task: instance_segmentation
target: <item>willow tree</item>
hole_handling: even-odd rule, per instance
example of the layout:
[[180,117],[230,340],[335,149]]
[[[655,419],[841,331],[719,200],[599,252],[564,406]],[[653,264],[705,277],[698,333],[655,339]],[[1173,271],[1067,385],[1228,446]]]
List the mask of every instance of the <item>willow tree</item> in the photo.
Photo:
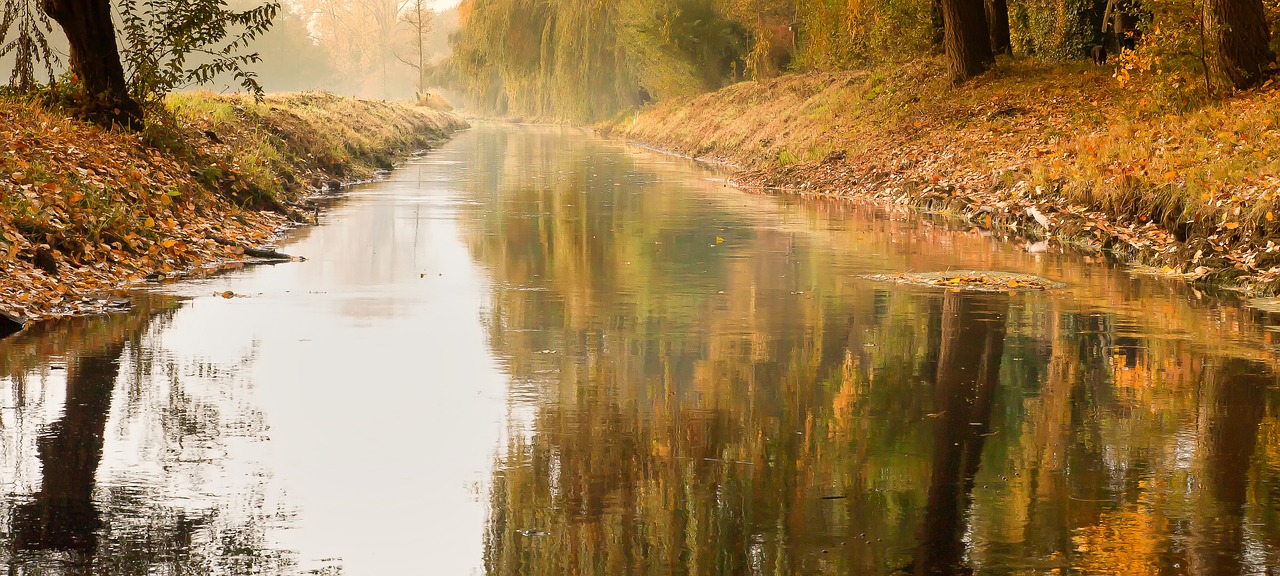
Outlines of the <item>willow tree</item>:
[[1213,43],[1217,53],[1217,68],[1236,88],[1247,89],[1260,83],[1270,71],[1275,62],[1275,56],[1270,47],[1270,37],[1262,0],[1207,0],[1204,5],[1204,17],[1206,29],[1211,31]]
[[[10,78],[10,84],[24,91],[32,89],[37,83],[36,75],[37,67],[42,68],[52,84],[54,76],[54,67],[59,59],[47,40],[46,33],[53,30],[47,14],[40,10],[38,0],[7,0],[0,12],[0,58],[12,57],[14,64]],[[11,31],[15,32],[10,40]]]

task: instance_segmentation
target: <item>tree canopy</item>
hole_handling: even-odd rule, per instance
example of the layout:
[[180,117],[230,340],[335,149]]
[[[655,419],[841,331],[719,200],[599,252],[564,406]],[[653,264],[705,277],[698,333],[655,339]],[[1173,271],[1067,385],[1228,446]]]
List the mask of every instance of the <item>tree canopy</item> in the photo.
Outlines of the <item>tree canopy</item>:
[[946,52],[952,64],[952,76],[959,83],[989,68],[998,53],[1056,63],[1087,58],[1095,45],[1116,55],[1117,81],[1122,87],[1136,75],[1180,91],[1200,89],[1189,79],[1205,75],[1212,92],[1255,85],[1271,72],[1276,46],[1268,30],[1280,17],[1280,5],[1254,0],[1017,0],[804,0],[621,0],[614,2],[571,0],[465,0],[460,8],[461,28],[452,38],[454,54],[439,76],[466,93],[481,111],[516,116],[578,120],[599,119],[653,99],[691,96],[735,81],[768,79],[783,73],[864,68]]

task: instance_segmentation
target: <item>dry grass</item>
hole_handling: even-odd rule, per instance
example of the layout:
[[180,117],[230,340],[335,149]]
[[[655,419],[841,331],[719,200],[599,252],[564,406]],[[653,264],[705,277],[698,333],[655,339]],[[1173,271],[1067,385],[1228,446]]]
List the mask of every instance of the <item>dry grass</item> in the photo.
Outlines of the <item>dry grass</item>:
[[287,202],[309,188],[322,187],[329,180],[367,179],[375,170],[391,168],[394,160],[412,150],[425,148],[466,125],[454,115],[405,104],[340,97],[329,93],[298,93],[272,94],[259,103],[246,96],[228,96],[202,92],[170,95],[167,104],[185,130],[184,141],[199,141],[198,152],[208,156],[210,166],[221,167],[215,177],[232,172],[242,175],[246,181],[231,184],[230,191],[259,205],[272,206],[281,201]]
[[1223,270],[1259,285],[1273,286],[1280,277],[1280,248],[1271,243],[1280,231],[1280,93],[1265,87],[1180,114],[1163,113],[1150,93],[1117,87],[1108,68],[1082,64],[1056,67],[1003,59],[995,71],[958,89],[948,86],[941,61],[933,60],[868,71],[790,76],[765,82],[744,83],[689,100],[666,103],[601,126],[607,132],[690,155],[726,161],[756,172],[745,181],[845,194],[907,196],[926,203],[940,195],[964,196],[976,207],[1016,212],[1032,206],[1051,215],[1054,224],[1066,224],[1067,214],[1100,221],[1106,235],[1077,221],[1075,226],[1102,246],[1120,245],[1130,255],[1174,272],[1199,276]]

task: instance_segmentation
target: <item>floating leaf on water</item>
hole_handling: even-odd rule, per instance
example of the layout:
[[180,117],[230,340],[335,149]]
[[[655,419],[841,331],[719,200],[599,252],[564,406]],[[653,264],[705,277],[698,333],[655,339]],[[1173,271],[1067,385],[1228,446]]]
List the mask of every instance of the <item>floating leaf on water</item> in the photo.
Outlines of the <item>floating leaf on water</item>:
[[1063,287],[1062,283],[1057,282],[1033,275],[1007,272],[955,270],[942,272],[881,274],[863,276],[867,279],[913,285],[938,287],[956,290],[965,290],[991,292],[1002,292],[1044,290]]

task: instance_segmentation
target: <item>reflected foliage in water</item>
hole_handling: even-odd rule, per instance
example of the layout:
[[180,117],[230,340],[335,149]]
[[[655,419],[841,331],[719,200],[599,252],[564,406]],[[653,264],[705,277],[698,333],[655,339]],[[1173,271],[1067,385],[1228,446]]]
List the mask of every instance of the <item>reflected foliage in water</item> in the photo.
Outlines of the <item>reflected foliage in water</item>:
[[[334,225],[308,229],[291,248],[310,259],[173,288],[192,299],[142,298],[133,313],[46,326],[0,342],[0,557],[13,574],[128,574],[467,573],[472,566],[495,575],[634,574],[958,574],[963,573],[1240,574],[1280,565],[1280,416],[1275,319],[1180,285],[1146,279],[1079,257],[1030,252],[974,230],[930,224],[892,209],[739,193],[688,164],[556,128],[482,127],[334,208]],[[1065,289],[1039,293],[977,294],[874,282],[865,275],[950,269],[1004,270],[1064,281]]]
[[[252,489],[235,494],[219,493],[209,476],[218,464],[215,460],[194,461],[182,446],[222,444],[219,409],[192,396],[188,387],[199,387],[199,379],[176,373],[177,365],[158,342],[178,305],[172,298],[140,294],[131,313],[43,324],[0,343],[0,366],[3,370],[3,477],[6,496],[0,503],[1,555],[11,574],[129,574],[254,573],[266,567],[277,573],[290,562],[263,545],[262,510],[228,507],[226,499],[252,498]],[[183,367],[209,376],[227,368],[197,362]]]
[[[1034,255],[975,232],[930,225],[897,214],[827,202],[794,203],[732,192],[669,160],[556,131],[481,130],[475,147],[485,160],[472,192],[481,205],[462,215],[472,254],[493,276],[487,321],[491,343],[514,377],[512,432],[493,473],[485,564],[491,574],[937,574],[1073,570],[1094,574],[1251,572],[1280,562],[1280,523],[1272,495],[1280,476],[1280,431],[1269,321],[1227,304],[1200,301],[1187,289],[1150,282],[1072,256]],[[983,296],[859,280],[861,274],[949,268],[997,269],[1037,274],[1070,283],[1063,292]]]

